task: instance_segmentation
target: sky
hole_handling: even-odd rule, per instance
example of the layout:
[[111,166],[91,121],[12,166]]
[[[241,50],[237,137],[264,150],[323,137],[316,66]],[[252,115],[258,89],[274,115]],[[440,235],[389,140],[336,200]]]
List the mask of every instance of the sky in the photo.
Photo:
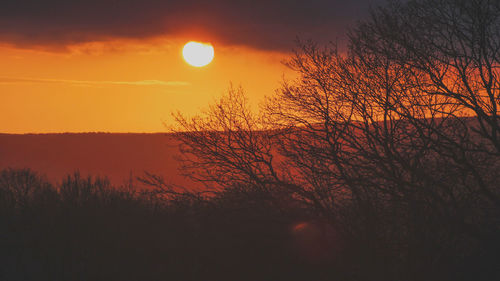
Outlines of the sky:
[[[349,1],[319,0],[300,1],[296,0],[261,1],[223,0],[200,1],[192,0],[17,0],[3,0],[0,12],[0,120],[0,133],[100,132],[163,132],[172,121],[171,113],[177,111],[190,115],[195,114],[224,93],[231,84],[243,86],[253,105],[273,93],[284,79],[293,79],[295,74],[281,63],[289,58],[298,38],[304,40],[311,39],[321,44],[336,42],[342,45],[346,40],[345,31],[368,16],[370,7],[380,4],[383,0],[353,0]],[[215,50],[215,58],[208,66],[198,68],[188,65],[182,58],[182,46],[190,40],[211,43]]]

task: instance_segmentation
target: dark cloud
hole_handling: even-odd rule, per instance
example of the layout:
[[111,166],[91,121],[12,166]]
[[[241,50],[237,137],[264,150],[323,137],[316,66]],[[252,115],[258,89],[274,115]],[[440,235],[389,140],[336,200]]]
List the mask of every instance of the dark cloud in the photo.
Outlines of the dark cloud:
[[172,0],[2,0],[0,6],[0,41],[18,45],[62,46],[70,44],[113,38],[130,38],[137,39],[163,35],[176,36],[187,33],[207,38],[215,38],[222,43],[249,46],[262,49],[290,49],[296,36],[323,41],[341,39],[347,27],[366,16],[370,5],[378,5],[383,0],[352,0],[348,1],[322,0],[278,0],[274,1],[250,0]]

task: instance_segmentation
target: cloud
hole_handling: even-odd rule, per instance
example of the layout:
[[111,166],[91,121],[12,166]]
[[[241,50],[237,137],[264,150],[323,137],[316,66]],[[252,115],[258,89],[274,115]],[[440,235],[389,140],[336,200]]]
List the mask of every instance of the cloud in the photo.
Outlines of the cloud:
[[142,86],[186,86],[190,84],[188,82],[180,81],[172,81],[150,80],[128,81],[97,81],[77,80],[55,79],[38,78],[16,77],[0,77],[0,83],[5,84],[32,83],[53,83],[62,84],[79,85],[88,86],[111,85],[119,85]]
[[24,47],[42,46],[59,47],[79,43],[120,38],[137,39],[160,36],[191,36],[206,40],[216,40],[221,43],[231,45],[243,45],[259,49],[290,50],[296,37],[335,41],[336,37],[341,37],[345,30],[357,20],[366,16],[370,5],[376,5],[384,0],[352,0],[348,1],[334,0],[251,0],[112,0],[3,0],[0,12],[0,41]]

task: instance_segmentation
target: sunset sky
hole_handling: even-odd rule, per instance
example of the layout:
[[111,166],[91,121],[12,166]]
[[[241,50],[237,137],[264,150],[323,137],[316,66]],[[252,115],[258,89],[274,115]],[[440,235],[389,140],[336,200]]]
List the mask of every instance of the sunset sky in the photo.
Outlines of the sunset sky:
[[[370,5],[380,4],[381,0],[330,1],[326,0],[298,1],[241,1],[219,0],[211,1],[177,0],[171,1],[149,0],[76,0],[72,1],[52,0],[5,0],[0,11],[0,91],[0,133],[88,132],[98,131],[113,132],[165,132],[164,123],[171,122],[170,113],[178,110],[189,115],[195,113],[222,94],[231,83],[243,86],[255,105],[264,95],[271,95],[284,77],[290,79],[295,76],[281,62],[289,56],[296,38],[311,39],[323,43],[330,41],[345,42],[345,30],[368,15]],[[188,65],[182,58],[182,46],[191,40],[211,43],[215,49],[215,58],[208,66],[198,68]]]

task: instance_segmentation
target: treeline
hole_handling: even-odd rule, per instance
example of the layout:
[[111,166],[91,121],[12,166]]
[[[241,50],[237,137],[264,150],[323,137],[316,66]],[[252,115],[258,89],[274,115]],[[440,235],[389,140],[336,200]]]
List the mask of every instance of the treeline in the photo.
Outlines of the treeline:
[[329,267],[330,259],[317,259],[307,252],[310,245],[314,251],[324,252],[325,245],[317,245],[316,239],[324,239],[319,227],[305,223],[310,221],[307,212],[291,207],[285,212],[268,204],[256,195],[250,200],[251,195],[246,191],[244,195],[234,191],[223,192],[207,197],[193,192],[175,195],[160,194],[154,189],[140,189],[132,184],[118,187],[111,186],[105,179],[81,177],[78,173],[66,177],[58,184],[49,183],[41,176],[30,170],[7,169],[0,171],[0,280],[226,280],[325,280],[344,271]]
[[[5,280],[336,280],[425,280],[465,280],[490,280],[498,275],[498,233],[492,233],[490,239],[470,240],[458,233],[449,233],[447,227],[430,213],[420,221],[422,230],[411,234],[407,228],[410,223],[404,209],[387,206],[383,213],[374,213],[373,216],[384,216],[384,225],[373,226],[374,232],[366,232],[365,225],[376,222],[357,215],[355,206],[343,208],[349,224],[343,225],[323,221],[307,208],[291,204],[292,199],[280,198],[281,203],[262,197],[262,193],[246,187],[217,192],[209,197],[195,192],[167,193],[157,189],[138,189],[132,185],[113,188],[105,179],[83,178],[76,173],[62,180],[60,184],[54,185],[32,171],[7,169],[0,172],[0,279]],[[442,243],[442,235],[451,235],[455,248]],[[399,237],[398,241],[386,241],[390,231],[390,237]],[[479,224],[482,229],[490,226]]]
[[[248,186],[241,186],[212,193],[187,191],[130,185],[113,187],[105,179],[84,177],[76,173],[65,178],[58,184],[52,184],[32,171],[8,169],[0,171],[0,280],[337,280],[492,280],[500,276],[497,264],[500,245],[496,223],[479,218],[475,221],[475,232],[483,232],[482,239],[475,239],[457,229],[449,229],[454,224],[426,209],[409,210],[404,204],[389,204],[366,217],[356,204],[345,204],[340,211],[345,219],[341,222],[325,221],[309,208],[296,203],[293,198],[281,197],[275,200]],[[415,221],[408,214],[413,212],[419,212]]]

